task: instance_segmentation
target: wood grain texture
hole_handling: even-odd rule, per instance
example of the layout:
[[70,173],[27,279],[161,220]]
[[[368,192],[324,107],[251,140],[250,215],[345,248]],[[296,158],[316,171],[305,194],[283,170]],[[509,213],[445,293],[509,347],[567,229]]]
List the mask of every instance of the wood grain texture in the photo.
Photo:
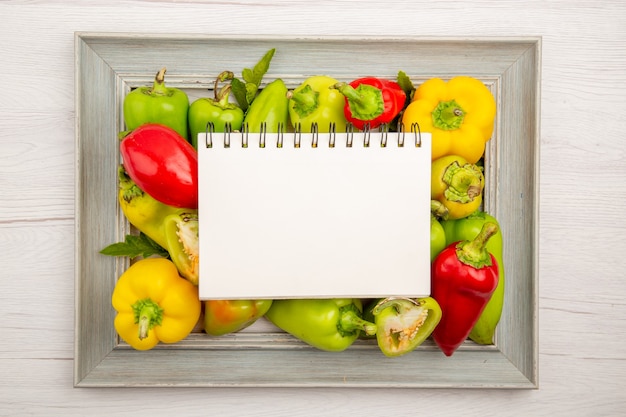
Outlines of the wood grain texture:
[[[621,1],[527,1],[522,3],[485,0],[466,2],[390,1],[382,8],[379,2],[274,0],[269,2],[227,1],[218,2],[202,1],[171,2],[157,1],[0,1],[2,74],[0,102],[0,179],[2,186],[0,228],[4,273],[1,281],[0,328],[4,336],[0,341],[0,414],[11,416],[36,415],[122,415],[147,410],[153,415],[224,413],[246,415],[361,415],[366,411],[373,414],[415,415],[415,409],[437,415],[533,415],[618,416],[626,405],[622,390],[626,383],[626,353],[623,343],[626,332],[622,253],[626,252],[624,210],[626,164],[624,160],[623,127],[626,117],[626,5]],[[529,391],[352,389],[166,389],[97,390],[72,388],[74,259],[74,150],[73,31],[128,31],[246,34],[322,35],[326,34],[464,36],[540,35],[543,39],[541,101],[539,339],[539,391]],[[37,301],[43,310],[32,310]]]

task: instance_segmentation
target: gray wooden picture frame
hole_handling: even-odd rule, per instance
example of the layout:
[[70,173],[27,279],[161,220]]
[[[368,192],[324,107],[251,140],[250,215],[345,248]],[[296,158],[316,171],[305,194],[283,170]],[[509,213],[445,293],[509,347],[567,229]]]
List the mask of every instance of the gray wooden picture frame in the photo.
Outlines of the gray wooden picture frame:
[[[394,38],[235,36],[103,33],[75,33],[76,140],[76,182],[75,339],[74,386],[83,387],[199,386],[204,387],[369,387],[438,388],[538,388],[538,230],[541,37],[508,38]],[[130,229],[117,202],[117,166],[120,162],[117,135],[123,128],[121,102],[130,88],[151,83],[158,68],[167,67],[167,85],[187,89],[209,89],[216,75],[225,68],[236,72],[253,65],[270,47],[277,50],[265,80],[281,77],[291,89],[310,75],[325,74],[346,82],[366,74],[394,79],[399,69],[405,71],[416,84],[430,77],[448,78],[457,75],[469,75],[483,80],[496,95],[498,110],[494,137],[488,144],[485,159],[485,209],[499,219],[504,235],[506,278],[504,311],[493,346],[480,346],[468,341],[451,357],[445,357],[430,340],[408,355],[387,359],[371,341],[359,341],[341,354],[316,350],[283,333],[240,333],[214,338],[197,331],[175,345],[160,345],[150,351],[138,352],[119,341],[113,326],[114,312],[110,299],[117,277],[124,271],[129,261],[98,254],[106,245],[123,240]]]

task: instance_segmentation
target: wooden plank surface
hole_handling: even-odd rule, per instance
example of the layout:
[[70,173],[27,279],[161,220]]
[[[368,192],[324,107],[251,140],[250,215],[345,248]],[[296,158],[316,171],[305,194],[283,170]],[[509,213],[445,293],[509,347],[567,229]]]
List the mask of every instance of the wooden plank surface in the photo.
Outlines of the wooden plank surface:
[[[626,120],[626,5],[621,1],[533,1],[520,3],[488,1],[456,2],[394,1],[381,6],[378,1],[304,2],[295,0],[256,2],[226,1],[221,2],[103,1],[7,1],[0,3],[0,26],[3,93],[0,97],[0,160],[3,197],[0,202],[0,241],[4,270],[0,286],[0,327],[4,336],[0,342],[0,415],[122,415],[142,411],[155,415],[225,413],[244,415],[348,415],[375,414],[414,415],[416,409],[439,415],[545,415],[618,416],[626,404],[623,393],[626,380],[625,280],[621,279],[625,241],[620,237],[626,226],[623,219],[626,169],[623,148],[623,124]],[[539,333],[539,391],[526,391],[353,389],[160,389],[98,390],[72,388],[74,311],[74,116],[73,31],[135,31],[244,34],[256,33],[294,36],[323,34],[461,36],[539,35],[543,37],[541,115]]]

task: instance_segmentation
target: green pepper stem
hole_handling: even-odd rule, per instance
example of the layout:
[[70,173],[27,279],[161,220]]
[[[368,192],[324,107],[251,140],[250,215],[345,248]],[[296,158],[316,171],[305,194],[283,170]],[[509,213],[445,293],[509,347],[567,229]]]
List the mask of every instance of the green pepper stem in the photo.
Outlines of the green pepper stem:
[[366,335],[376,335],[377,327],[375,324],[363,319],[353,308],[349,308],[345,309],[342,309],[340,313],[340,320],[338,324],[338,329],[341,334],[349,334],[359,330],[364,331]]
[[445,170],[442,178],[447,187],[443,194],[447,200],[462,203],[468,203],[472,201],[482,193],[482,173],[478,167],[472,164],[467,164],[460,166],[458,162],[454,160]]
[[125,201],[128,202],[132,201],[135,198],[140,197],[144,195],[144,191],[139,188],[133,180],[129,177],[124,168],[123,165],[119,165],[118,170],[118,174],[119,186],[123,193],[122,196]]
[[148,337],[149,331],[155,326],[161,324],[163,316],[163,309],[155,302],[149,298],[139,300],[132,305],[133,312],[134,314],[135,324],[138,324],[138,338],[142,340]]
[[437,200],[431,200],[431,213],[434,217],[438,219],[447,220],[447,219],[449,215],[449,210],[444,204]]
[[492,222],[486,222],[483,226],[479,234],[471,241],[464,241],[457,245],[456,252],[459,261],[478,269],[492,265],[490,253],[486,250],[486,245],[489,239],[499,231],[499,228],[497,224]]
[[225,105],[228,101],[228,96],[230,92],[231,88],[230,84],[224,86],[220,89],[218,83],[234,79],[234,73],[231,71],[222,71],[216,78],[214,84],[214,93],[215,101]]
[[381,90],[373,86],[366,84],[359,84],[356,89],[346,83],[338,83],[330,87],[336,89],[346,97],[352,117],[356,119],[365,121],[374,119],[382,114],[384,110],[384,101]]
[[302,118],[307,116],[316,110],[319,106],[319,92],[313,90],[311,86],[308,84],[298,91],[293,91],[288,93],[288,98],[294,102],[294,111]]
[[459,128],[463,122],[465,112],[455,100],[448,101],[439,102],[431,114],[434,127],[444,130],[454,130]]
[[164,67],[158,71],[155,77],[152,90],[151,89],[151,94],[162,95],[167,95],[168,92],[164,82],[166,70],[166,68]]
[[224,109],[228,106],[229,102],[229,96],[232,88],[230,84],[222,87],[216,94],[216,101],[219,106],[220,107]]

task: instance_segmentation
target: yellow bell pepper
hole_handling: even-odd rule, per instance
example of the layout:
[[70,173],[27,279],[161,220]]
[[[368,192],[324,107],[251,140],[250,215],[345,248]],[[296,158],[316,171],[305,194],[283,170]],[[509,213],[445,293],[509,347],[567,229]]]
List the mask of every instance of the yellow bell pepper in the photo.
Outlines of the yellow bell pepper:
[[201,311],[201,303],[198,296],[198,287],[179,275],[176,267],[170,260],[163,258],[146,258],[138,261],[129,267],[119,278],[112,295],[112,304],[117,312],[114,322],[115,329],[123,340],[136,350],[148,350],[160,343],[176,343],[189,335],[199,320]]
[[405,110],[402,119],[402,124],[405,131],[411,131],[412,126],[417,123],[421,132],[429,132],[432,136],[432,160],[448,155],[458,155],[463,157],[470,163],[476,163],[484,154],[486,142],[490,139],[493,132],[496,110],[496,102],[491,92],[480,80],[467,76],[457,76],[446,82],[439,78],[433,78],[424,82],[416,89],[411,102]]
[[438,201],[447,209],[448,215],[448,219],[454,220],[464,218],[475,212],[481,206],[485,182],[481,167],[470,163],[462,157],[457,155],[449,155],[437,159],[432,162],[431,171],[431,199]]

